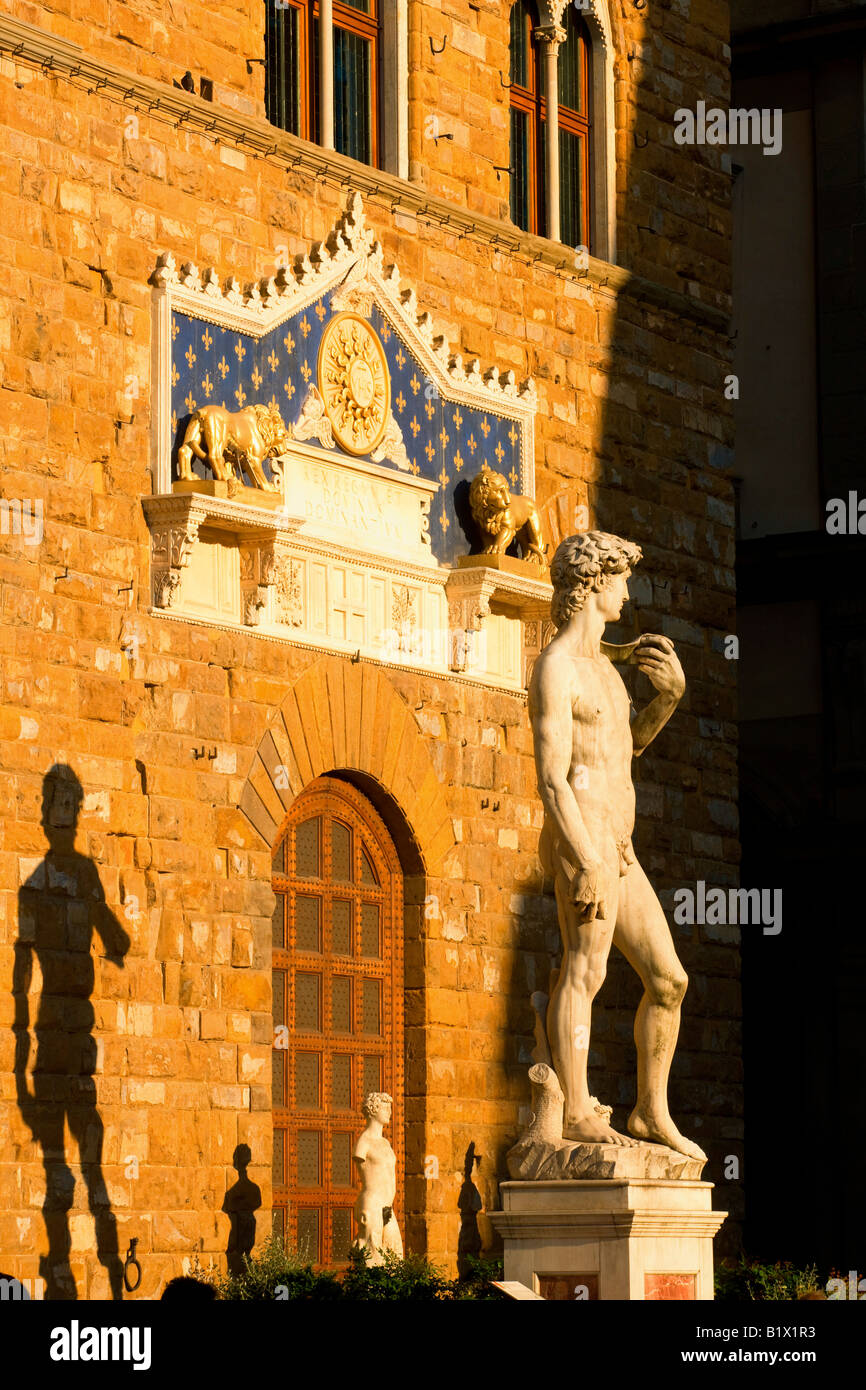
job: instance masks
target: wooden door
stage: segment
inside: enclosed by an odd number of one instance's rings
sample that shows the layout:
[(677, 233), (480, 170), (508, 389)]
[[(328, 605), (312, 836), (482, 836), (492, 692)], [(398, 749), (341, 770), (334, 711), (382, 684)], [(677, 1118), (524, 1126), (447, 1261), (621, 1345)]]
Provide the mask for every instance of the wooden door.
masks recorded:
[(278, 837), (274, 851), (272, 885), (277, 897), (273, 930), (274, 1049), (273, 1054), (273, 1202), (275, 1231), (314, 1263), (336, 1268), (345, 1263), (355, 1234), (353, 1208), (358, 1189), (351, 1154), (364, 1122), (359, 1107), (369, 1091), (387, 1091), (394, 1100), (392, 1121), (386, 1133), (397, 1156), (398, 1187), (395, 1209), (402, 1211), (403, 1137), (403, 885), (399, 861), (388, 831), (369, 801), (349, 784), (324, 776), (310, 785), (295, 802)]

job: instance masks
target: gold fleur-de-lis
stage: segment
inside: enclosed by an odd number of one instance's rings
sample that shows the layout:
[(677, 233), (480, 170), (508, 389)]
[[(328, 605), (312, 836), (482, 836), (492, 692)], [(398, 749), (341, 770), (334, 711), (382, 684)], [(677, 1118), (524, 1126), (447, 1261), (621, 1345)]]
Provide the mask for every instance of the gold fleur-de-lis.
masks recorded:
[(294, 349), (295, 345), (295, 341), (291, 333), (288, 331), (283, 341), (285, 347), (288, 353), (291, 353)]
[(180, 378), (180, 375), (175, 363), (172, 361), (171, 372), (171, 380), (172, 386), (176, 386)]
[(190, 392), (185, 399), (184, 403), (191, 414), (196, 408), (196, 401)]
[(387, 343), (389, 340), (391, 335), (391, 331), (387, 323), (383, 321), (381, 325), (381, 338)]
[(453, 422), (458, 433), (462, 425), (463, 419), (462, 413), (460, 411), (458, 406), (454, 411)]
[(224, 381), (229, 372), (229, 366), (226, 362), (224, 354), (217, 365), (217, 369), (220, 373)]
[(290, 401), (295, 393), (295, 387), (292, 381), (287, 379), (284, 389)]
[(455, 471), (460, 472), (464, 463), (460, 451), (458, 450), (453, 459), (453, 464)]
[(505, 452), (500, 442), (497, 442), (494, 452), (496, 456), (498, 464), (501, 465)]
[(258, 392), (260, 386), (263, 379), (257, 365), (254, 368), (251, 379), (253, 383), (256, 392)]
[(189, 367), (191, 370), (197, 359), (195, 353), (190, 345), (184, 355)]
[(444, 511), (443, 507), (443, 511), (439, 519), (441, 528), (445, 532), (449, 527), (450, 523), (448, 518)]
[(508, 436), (513, 446), (515, 445), (518, 435), (514, 424), (512, 422), (511, 428), (509, 431)]
[(482, 421), (480, 427), (484, 434), (486, 440), (491, 428), (485, 415)]
[(172, 318), (171, 331), (172, 341), (176, 340), (179, 333), (179, 327), (175, 318)]
[(513, 489), (517, 487), (518, 481), (518, 475), (515, 467), (513, 465), (508, 475)]
[(450, 437), (443, 426), (439, 434), (439, 438), (444, 450), (450, 441)]
[(417, 462), (417, 459), (413, 457), (410, 465), (411, 471), (416, 477), (420, 472), (420, 468)]
[(323, 320), (327, 311), (326, 310), (320, 298), (315, 307), (315, 311), (321, 323)]
[(412, 431), (413, 435), (416, 439), (421, 427), (417, 419), (414, 415), (410, 423), (410, 428)]
[(246, 354), (246, 350), (240, 338), (234, 348), (234, 351), (238, 359), (239, 364), (242, 361)]
[(305, 339), (307, 338), (312, 330), (310, 323), (305, 315), (300, 324), (300, 329)]
[(304, 379), (305, 383), (309, 383), (310, 378), (312, 374), (312, 370), (306, 360), (305, 360), (301, 368), (301, 373)]
[(406, 400), (401, 391), (396, 398), (395, 404), (397, 405), (398, 413), (402, 413), (406, 405)]
[(270, 354), (266, 360), (272, 373), (275, 372), (279, 364), (279, 360), (272, 347)]
[(273, 410), (278, 407), (278, 403), (274, 394), (272, 394), (269, 404), (268, 402), (269, 409)]
[(171, 417), (171, 429), (173, 435), (177, 432), (178, 424), (178, 419), (176, 411), (173, 411)]
[(442, 484), (443, 488), (446, 487), (450, 480), (450, 479), (443, 464), (443, 468), (438, 476), (438, 481)]
[(425, 403), (425, 411), (429, 420), (432, 420), (435, 414), (435, 406), (432, 400), (427, 400)]
[(406, 362), (407, 358), (401, 346), (397, 352), (395, 358), (396, 363), (399, 368), (402, 369)]
[(213, 383), (212, 383), (208, 373), (206, 373), (205, 377), (201, 384), (202, 389), (207, 399), (209, 399), (213, 389)]
[(467, 443), (469, 449), (473, 456), (475, 451), (478, 446), (474, 438), (474, 434), (471, 434)]
[(239, 385), (234, 392), (235, 397), (238, 403), (239, 408), (243, 408), (245, 400), (248, 399), (242, 385)]
[(209, 351), (214, 341), (207, 326), (203, 335), (202, 336), (202, 343), (206, 351)]
[(435, 452), (435, 448), (431, 440), (425, 445), (425, 452), (428, 458), (428, 461), (432, 463)]
[(417, 395), (421, 385), (416, 372), (409, 383), (414, 395)]

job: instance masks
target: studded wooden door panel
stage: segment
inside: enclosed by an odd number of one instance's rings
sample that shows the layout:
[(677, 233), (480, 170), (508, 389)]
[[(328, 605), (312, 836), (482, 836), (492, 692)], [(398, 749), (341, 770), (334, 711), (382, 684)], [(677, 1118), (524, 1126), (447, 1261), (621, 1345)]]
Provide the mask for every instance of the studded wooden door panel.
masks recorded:
[[(398, 1183), (403, 1171), (403, 1063), (402, 876), (396, 851), (385, 826), (367, 799), (351, 786), (325, 776), (310, 785), (294, 804), (275, 844), (272, 885), (277, 897), (273, 930), (274, 1049), (273, 1054), (273, 1199), (275, 1232), (317, 1264), (343, 1265), (355, 1234), (353, 1210), (357, 1190), (351, 1154), (363, 1125), (360, 1104), (369, 1091), (386, 1091), (394, 1100), (392, 1124), (386, 1132), (397, 1156)], [(398, 1186), (395, 1204), (399, 1219), (403, 1196)]]

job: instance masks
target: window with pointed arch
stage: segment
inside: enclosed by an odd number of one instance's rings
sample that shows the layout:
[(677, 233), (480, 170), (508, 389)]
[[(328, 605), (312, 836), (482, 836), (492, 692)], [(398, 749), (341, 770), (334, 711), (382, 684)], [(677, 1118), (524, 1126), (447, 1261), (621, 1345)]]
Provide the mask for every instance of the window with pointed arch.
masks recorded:
[[(355, 1234), (354, 1206), (358, 1191), (352, 1156), (354, 1145), (365, 1123), (360, 1104), (371, 1091), (390, 1093), (395, 1104), (387, 1134), (397, 1158), (397, 1172), (403, 1173), (403, 877), (396, 849), (383, 822), (365, 796), (337, 778), (321, 777), (297, 798), (278, 836), (272, 856), (272, 887), (276, 896), (272, 951), (274, 1044), (273, 1055), (273, 1230), (287, 1245), (315, 1264), (338, 1268), (346, 1264)], [(402, 1203), (399, 1188), (394, 1208), (400, 1223)]]
[[(334, 107), (334, 149), (367, 165), (379, 165), (380, 0), (333, 0)], [(312, 142), (319, 140), (318, 67), (318, 40), (319, 6), (316, 0), (269, 0), (266, 6), (266, 113), (270, 123)]]
[[(540, 235), (546, 235), (546, 204), (544, 142), (546, 107), (544, 92), (543, 45), (535, 38), (540, 18), (535, 0), (515, 0), (510, 12), (511, 194), (511, 219), (520, 229)], [(585, 24), (572, 3), (567, 6), (561, 22), (567, 36), (558, 53), (558, 94), (560, 218), (560, 241), (575, 246), (585, 245), (592, 251), (590, 208), (590, 141), (591, 137), (590, 82), (591, 46)]]

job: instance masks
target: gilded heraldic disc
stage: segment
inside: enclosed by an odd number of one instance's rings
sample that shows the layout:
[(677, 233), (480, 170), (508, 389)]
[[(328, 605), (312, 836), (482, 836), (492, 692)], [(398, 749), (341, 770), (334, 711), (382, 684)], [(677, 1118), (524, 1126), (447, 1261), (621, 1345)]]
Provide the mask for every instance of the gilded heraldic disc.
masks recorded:
[(377, 334), (368, 322), (354, 313), (346, 312), (333, 317), (323, 334), (318, 357), (318, 374), (319, 388), (335, 438), (346, 451), (355, 455), (365, 455), (375, 449), (385, 431), (390, 409), (390, 378), (384, 350)]

